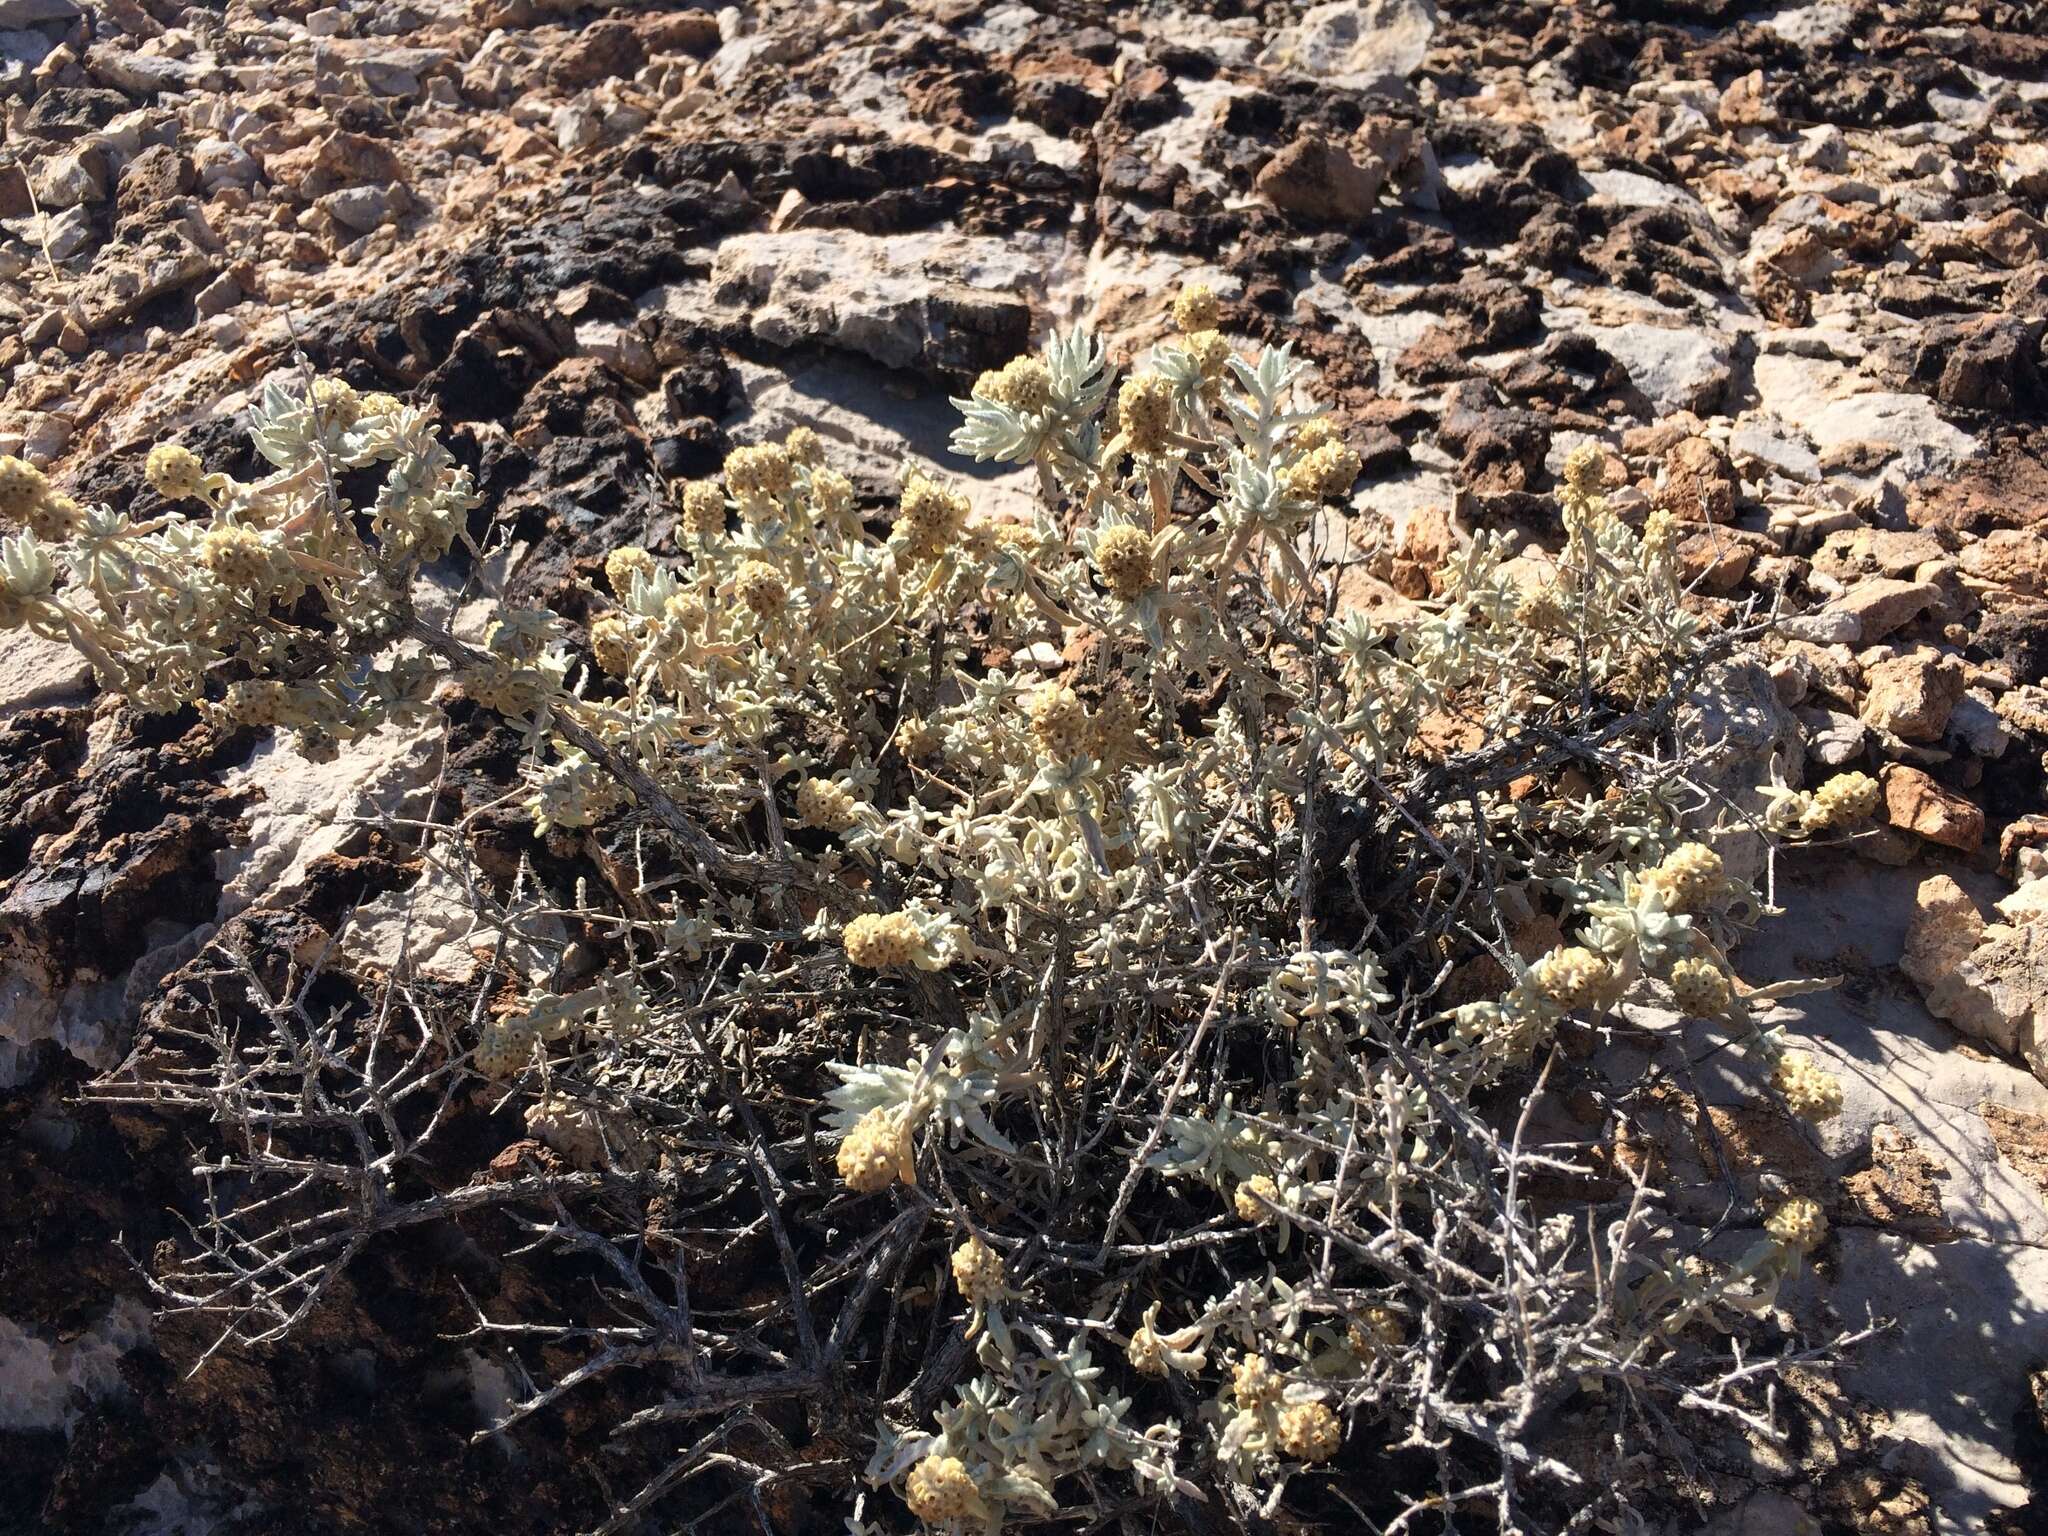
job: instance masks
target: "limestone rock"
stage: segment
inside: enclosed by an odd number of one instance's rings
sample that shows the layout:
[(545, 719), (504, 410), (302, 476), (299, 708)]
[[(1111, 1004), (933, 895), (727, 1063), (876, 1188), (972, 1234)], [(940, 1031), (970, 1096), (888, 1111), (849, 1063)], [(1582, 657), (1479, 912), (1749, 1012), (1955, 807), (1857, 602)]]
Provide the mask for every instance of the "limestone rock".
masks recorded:
[(2048, 596), (2048, 543), (2037, 530), (1994, 529), (1959, 553), (1959, 561), (1963, 569), (1978, 579), (2008, 587), (2033, 596)]
[(1986, 924), (1975, 903), (1950, 876), (1934, 875), (1923, 881), (1917, 892), (1900, 968), (1925, 991), (1939, 985), (1957, 969), (1982, 940)]
[(1969, 899), (1948, 877), (1936, 876), (1923, 884), (1901, 967), (1920, 987), (1930, 1012), (2001, 1051), (2025, 1059), (2038, 1076), (2048, 1079), (2048, 954), (2048, 927), (2036, 922), (1987, 924)]
[(54, 702), (84, 695), (90, 683), (91, 669), (79, 652), (67, 643), (50, 640), (27, 629), (13, 629), (0, 634), (0, 718), (24, 709), (44, 707)]
[(1731, 338), (1710, 331), (1682, 326), (1663, 326), (1640, 321), (1592, 332), (1599, 346), (1619, 362), (1631, 382), (1659, 416), (1681, 410), (1710, 415), (1722, 404), (1732, 383), (1735, 347)]
[(99, 332), (121, 323), (160, 297), (210, 279), (221, 267), (219, 256), (201, 249), (180, 227), (163, 227), (149, 233), (139, 245), (111, 244), (102, 250), (79, 288), (76, 302), (88, 329)]
[(1968, 239), (1993, 260), (2008, 268), (2017, 268), (2048, 257), (2048, 226), (2019, 207), (2011, 207), (1991, 218), (1970, 226), (1967, 231)]
[(317, 200), (315, 206), (326, 212), (343, 228), (357, 234), (368, 233), (402, 216), (411, 204), (403, 186), (393, 184), (386, 186), (364, 185), (351, 186), (325, 195)]
[(1866, 722), (1910, 741), (1931, 742), (1940, 740), (1952, 711), (1965, 692), (1966, 672), (1959, 659), (1920, 651), (1885, 659), (1866, 669), (1868, 692), (1861, 713)]
[(1007, 360), (1024, 346), (1029, 335), (1030, 309), (1018, 295), (1029, 290), (1039, 271), (1028, 242), (948, 235), (880, 238), (839, 230), (798, 230), (734, 236), (719, 247), (711, 275), (712, 298), (736, 311), (755, 338), (777, 348), (809, 344), (857, 353), (889, 367), (930, 369), (966, 377)]
[(1858, 642), (1867, 645), (1880, 641), (1902, 627), (1942, 599), (1941, 589), (1931, 583), (1885, 578), (1870, 578), (1860, 582), (1846, 594), (1830, 603), (1827, 612), (1849, 615), (1856, 621)]
[(1308, 76), (1338, 88), (1364, 91), (1401, 81), (1421, 66), (1436, 27), (1438, 13), (1432, 0), (1331, 0), (1308, 8), (1293, 26), (1281, 29), (1258, 59), (1267, 68)]

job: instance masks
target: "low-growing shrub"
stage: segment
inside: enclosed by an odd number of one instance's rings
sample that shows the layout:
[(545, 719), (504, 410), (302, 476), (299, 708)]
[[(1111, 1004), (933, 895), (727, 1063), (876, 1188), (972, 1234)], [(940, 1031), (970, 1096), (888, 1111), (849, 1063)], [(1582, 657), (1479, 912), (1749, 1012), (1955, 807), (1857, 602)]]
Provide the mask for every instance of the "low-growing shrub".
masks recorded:
[[(1797, 1115), (1832, 1115), (1840, 1085), (1762, 1029), (1725, 952), (1765, 906), (1732, 853), (1850, 827), (1873, 803), (1859, 775), (1741, 805), (1691, 771), (1684, 708), (1754, 647), (1756, 627), (1704, 620), (1682, 591), (1668, 516), (1633, 527), (1607, 506), (1599, 450), (1575, 452), (1560, 485), (1561, 548), (1539, 561), (1484, 533), (1461, 551), (1437, 601), (1353, 612), (1324, 517), (1360, 466), (1284, 349), (1241, 360), (1198, 291), (1176, 306), (1184, 331), (1121, 381), (1083, 330), (978, 381), (954, 448), (1035, 472), (1044, 495), (1030, 522), (978, 518), (965, 490), (912, 470), (884, 530), (808, 429), (732, 452), (721, 479), (680, 486), (677, 549), (613, 551), (585, 633), (553, 613), (497, 602), (471, 642), (420, 616), (419, 573), (458, 541), (477, 497), (419, 410), (330, 380), (273, 379), (251, 418), (270, 476), (245, 486), (163, 446), (147, 473), (172, 509), (147, 520), (72, 505), (10, 463), (0, 619), (72, 641), (133, 704), (287, 729), (314, 755), (459, 690), (525, 730), (527, 803), (538, 829), (626, 828), (642, 862), (624, 898), (556, 893), (608, 947), (608, 966), (579, 990), (532, 974), (518, 1003), (429, 1018), (401, 1049), (383, 1019), (314, 1019), (303, 988), (261, 991), (268, 1040), (220, 1038), (213, 1076), (113, 1076), (102, 1091), (208, 1114), (233, 1168), (195, 1242), (157, 1276), (161, 1305), (217, 1319), (224, 1340), (281, 1334), (379, 1234), (494, 1203), (526, 1212), (534, 1246), (601, 1259), (574, 1321), (481, 1315), (478, 1335), (519, 1354), (536, 1385), (492, 1430), (504, 1431), (614, 1371), (657, 1384), (619, 1434), (672, 1440), (665, 1467), (611, 1522), (625, 1529), (700, 1472), (744, 1491), (805, 1482), (858, 1533), (1022, 1527), (1248, 1530), (1278, 1516), (1381, 1529), (1621, 1529), (1654, 1454), (1689, 1413), (1760, 1431), (1769, 1339), (1735, 1349), (1827, 1227), (1808, 1199), (1735, 1213), (1754, 1243), (1729, 1264), (1665, 1216), (1652, 1160), (1618, 1155), (1635, 1092), (1587, 1059), (1608, 1037), (1652, 1038), (1676, 1013), (1719, 1022)], [(468, 1096), (516, 1104), (557, 1163), (466, 1185), (424, 1151)], [(777, 1278), (779, 1302), (691, 1302), (716, 1231)], [(860, 1455), (790, 1448), (791, 1423), (871, 1425)], [(1540, 1109), (1572, 1092), (1598, 1101), (1586, 1134), (1562, 1142)], [(731, 1450), (735, 1425), (773, 1422), (786, 1458)], [(405, 833), (460, 857), (460, 826)]]

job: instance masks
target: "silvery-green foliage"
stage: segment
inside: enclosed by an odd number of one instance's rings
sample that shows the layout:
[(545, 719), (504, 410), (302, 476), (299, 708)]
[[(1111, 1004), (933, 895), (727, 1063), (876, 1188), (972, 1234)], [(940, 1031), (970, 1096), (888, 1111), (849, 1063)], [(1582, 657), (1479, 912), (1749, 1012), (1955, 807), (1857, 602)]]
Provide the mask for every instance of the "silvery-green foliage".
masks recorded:
[[(1424, 596), (1372, 619), (1351, 610), (1303, 536), (1320, 506), (1341, 518), (1359, 458), (1304, 397), (1304, 368), (1285, 347), (1221, 364), (1222, 339), (1162, 345), (1106, 432), (1115, 374), (1101, 339), (1077, 328), (962, 399), (956, 453), (1034, 467), (1046, 499), (1029, 521), (990, 519), (927, 466), (910, 468), (887, 536), (801, 435), (736, 451), (720, 479), (679, 491), (697, 519), (671, 550), (614, 550), (583, 621), (493, 600), (469, 643), (410, 614), (408, 575), (459, 538), (475, 495), (416, 409), (286, 377), (265, 385), (251, 426), (276, 475), (248, 487), (214, 474), (151, 525), (92, 508), (54, 559), (25, 535), (0, 548), (8, 618), (75, 639), (107, 684), (154, 708), (194, 701), (326, 741), (424, 711), (445, 676), (522, 732), (524, 804), (554, 857), (592, 869), (550, 900), (602, 950), (603, 979), (539, 988), (442, 1034), (447, 1077), (619, 1117), (654, 1146), (669, 1230), (634, 1215), (612, 1240), (566, 1226), (574, 1190), (544, 1211), (546, 1239), (602, 1258), (601, 1317), (550, 1336), (596, 1376), (629, 1359), (662, 1393), (661, 1425), (753, 1410), (756, 1391), (875, 1426), (876, 1446), (848, 1527), (867, 1536), (933, 1459), (978, 1510), (966, 1528), (1150, 1519), (1140, 1500), (1205, 1498), (1229, 1531), (1284, 1518), (1309, 1466), (1334, 1479), (1403, 1443), (1436, 1460), (1411, 1515), (1449, 1488), (1525, 1529), (1629, 1523), (1625, 1476), (1651, 1432), (1581, 1404), (1699, 1405), (1703, 1374), (1685, 1327), (1760, 1313), (1797, 1245), (1774, 1238), (1725, 1273), (1696, 1274), (1647, 1241), (1661, 1198), (1576, 1141), (1527, 1142), (1500, 1107), (1579, 1092), (1613, 1139), (1633, 1091), (1580, 1068), (1576, 1048), (1694, 966), (1711, 982), (1760, 898), (1737, 883), (1698, 911), (1669, 911), (1651, 869), (1699, 834), (1755, 835), (1689, 768), (1661, 721), (1670, 691), (1739, 634), (1708, 629), (1677, 583), (1669, 525), (1626, 526), (1576, 457), (1559, 498), (1565, 540), (1547, 570), (1492, 533), (1467, 538)], [(686, 1292), (709, 1232), (778, 1269), (790, 1296), (692, 1314)], [(382, 469), (365, 540), (334, 476)], [(1570, 1191), (1566, 1227), (1533, 1207), (1535, 1182)], [(323, 620), (282, 646), (276, 630), (308, 595)], [(1727, 1021), (1766, 1057), (1779, 1052), (1738, 1002)], [(581, 1217), (599, 1226), (632, 1205), (616, 1184)]]
[(967, 1136), (996, 1151), (1013, 1154), (1018, 1150), (987, 1117), (986, 1109), (997, 1097), (996, 1072), (979, 1061), (972, 1032), (952, 1031), (931, 1048), (918, 1068), (881, 1064), (831, 1064), (841, 1083), (826, 1096), (833, 1107), (827, 1123), (843, 1134), (870, 1111), (881, 1108), (935, 1120), (955, 1142)]
[(1092, 433), (1093, 418), (1101, 408), (1110, 384), (1105, 347), (1090, 329), (1080, 327), (1053, 335), (1042, 354), (1051, 382), (1051, 400), (1044, 410), (1032, 414), (977, 396), (952, 400), (964, 419), (951, 438), (952, 450), (979, 461), (1028, 462), (1054, 446), (1063, 447), (1068, 456), (1086, 461), (1094, 455), (1098, 441)]
[(1248, 364), (1241, 358), (1233, 358), (1228, 367), (1242, 394), (1226, 394), (1223, 401), (1224, 413), (1250, 460), (1262, 468), (1269, 465), (1280, 444), (1283, 434), (1290, 428), (1310, 419), (1314, 413), (1290, 409), (1289, 398), (1308, 366), (1293, 359), (1291, 343), (1262, 350), (1255, 364)]

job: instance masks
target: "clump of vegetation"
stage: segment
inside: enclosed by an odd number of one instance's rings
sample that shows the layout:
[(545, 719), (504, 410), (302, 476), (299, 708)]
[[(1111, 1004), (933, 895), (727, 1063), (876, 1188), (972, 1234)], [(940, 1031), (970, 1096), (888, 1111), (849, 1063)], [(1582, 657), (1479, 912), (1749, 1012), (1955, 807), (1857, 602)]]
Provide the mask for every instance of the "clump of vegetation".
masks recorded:
[[(1033, 468), (1044, 494), (1031, 522), (982, 520), (963, 490), (913, 470), (887, 525), (868, 519), (810, 431), (735, 450), (719, 479), (679, 487), (679, 549), (614, 551), (588, 627), (500, 601), (472, 644), (420, 618), (418, 572), (457, 540), (476, 497), (419, 411), (329, 380), (270, 383), (251, 421), (273, 475), (244, 486), (164, 447), (148, 477), (179, 509), (142, 523), (98, 508), (43, 515), (48, 489), (0, 465), (22, 532), (0, 560), (1, 619), (70, 639), (135, 704), (289, 728), (314, 753), (394, 718), (426, 719), (450, 685), (524, 728), (526, 799), (537, 828), (623, 828), (640, 863), (623, 900), (576, 892), (574, 914), (611, 945), (606, 972), (576, 991), (530, 974), (519, 1002), (420, 1022), (410, 1049), (384, 1045), (385, 1017), (308, 1027), (304, 989), (261, 997), (269, 1041), (221, 1041), (216, 1080), (115, 1081), (107, 1091), (204, 1112), (231, 1155), (202, 1240), (159, 1274), (160, 1300), (249, 1339), (285, 1330), (378, 1234), (493, 1202), (528, 1211), (535, 1245), (602, 1260), (583, 1317), (478, 1316), (479, 1336), (517, 1352), (534, 1385), (497, 1432), (616, 1372), (648, 1394), (622, 1436), (678, 1436), (674, 1456), (608, 1527), (624, 1530), (699, 1472), (752, 1496), (782, 1480), (813, 1482), (859, 1533), (1113, 1524), (1243, 1530), (1283, 1512), (1385, 1529), (1590, 1529), (1627, 1518), (1641, 1455), (1691, 1412), (1758, 1426), (1759, 1355), (1726, 1348), (1826, 1234), (1811, 1200), (1748, 1211), (1752, 1251), (1719, 1265), (1667, 1220), (1647, 1160), (1626, 1177), (1606, 1154), (1633, 1101), (1582, 1061), (1603, 1034), (1642, 1032), (1641, 1003), (1719, 1022), (1803, 1117), (1835, 1113), (1840, 1084), (1758, 1028), (1725, 951), (1765, 905), (1725, 855), (1740, 843), (1839, 832), (1870, 812), (1867, 784), (1838, 780), (1771, 811), (1728, 802), (1689, 772), (1678, 715), (1755, 633), (1704, 622), (1682, 593), (1667, 517), (1633, 528), (1605, 504), (1599, 452), (1574, 454), (1559, 493), (1563, 549), (1536, 575), (1492, 535), (1464, 550), (1441, 599), (1379, 622), (1345, 608), (1319, 547), (1319, 515), (1360, 469), (1284, 349), (1237, 357), (1198, 290), (1175, 306), (1184, 331), (1120, 381), (1085, 330), (983, 377), (961, 407), (960, 454)], [(452, 1189), (428, 1147), (463, 1094), (515, 1102), (563, 1166)], [(729, 1438), (780, 1413), (867, 1425), (871, 1454), (739, 1456)], [(692, 1306), (712, 1230), (780, 1272), (778, 1305)], [(1599, 1101), (1596, 1131), (1568, 1143), (1538, 1134), (1538, 1107), (1570, 1087)]]

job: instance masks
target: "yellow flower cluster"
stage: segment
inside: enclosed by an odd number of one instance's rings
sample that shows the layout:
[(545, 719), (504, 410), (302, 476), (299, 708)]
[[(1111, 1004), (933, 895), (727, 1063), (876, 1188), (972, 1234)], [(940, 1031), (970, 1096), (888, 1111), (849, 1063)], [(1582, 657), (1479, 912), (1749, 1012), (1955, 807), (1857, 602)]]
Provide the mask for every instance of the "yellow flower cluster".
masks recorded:
[(835, 832), (844, 831), (855, 824), (858, 803), (852, 793), (842, 785), (833, 781), (812, 777), (804, 780), (798, 788), (796, 802), (798, 816), (805, 825)]
[(1332, 1460), (1342, 1443), (1342, 1425), (1336, 1414), (1323, 1402), (1307, 1402), (1285, 1408), (1279, 1415), (1276, 1436), (1280, 1448), (1285, 1454), (1305, 1462), (1318, 1464)]
[(1220, 304), (1214, 292), (1206, 285), (1191, 283), (1182, 288), (1173, 306), (1172, 314), (1175, 325), (1181, 331), (1189, 334), (1215, 330), (1220, 320)]
[(733, 591), (736, 599), (763, 619), (777, 618), (785, 611), (788, 601), (788, 589), (781, 573), (772, 565), (759, 559), (749, 559), (742, 562), (734, 576)]
[(1156, 455), (1165, 452), (1172, 440), (1173, 396), (1171, 383), (1159, 374), (1141, 373), (1132, 376), (1123, 383), (1118, 394), (1119, 425), (1128, 448), (1135, 453)]
[(726, 524), (726, 497), (714, 481), (693, 481), (684, 485), (680, 500), (681, 524), (688, 535), (701, 541), (711, 541), (724, 533)]
[(1051, 403), (1052, 383), (1050, 374), (1044, 363), (1035, 356), (1025, 355), (1014, 359), (1002, 369), (982, 372), (971, 393), (994, 403), (1005, 405), (1026, 415), (1037, 415)]
[(634, 649), (630, 627), (620, 615), (608, 613), (599, 616), (591, 623), (590, 634), (592, 652), (601, 669), (612, 676), (623, 677), (630, 672), (634, 656)]
[(365, 412), (365, 402), (353, 386), (342, 379), (323, 375), (313, 381), (310, 392), (311, 402), (316, 412), (327, 422), (344, 430), (355, 425)]
[(15, 525), (24, 525), (50, 494), (49, 482), (40, 469), (20, 458), (11, 456), (0, 456), (0, 519)]
[(1829, 1226), (1825, 1213), (1817, 1201), (1806, 1197), (1794, 1197), (1781, 1205), (1766, 1219), (1764, 1226), (1767, 1234), (1786, 1248), (1801, 1254), (1810, 1253), (1825, 1239)]
[(1565, 1012), (1600, 1004), (1611, 994), (1616, 978), (1614, 968), (1606, 958), (1583, 946), (1569, 946), (1550, 951), (1531, 966), (1528, 980), (1538, 994)]
[(927, 1524), (937, 1525), (978, 1515), (984, 1507), (977, 1488), (965, 1465), (959, 1458), (935, 1453), (924, 1458), (911, 1471), (906, 1481), (906, 1500), (914, 1516)]
[(1716, 963), (1706, 958), (1694, 957), (1677, 961), (1670, 970), (1669, 983), (1679, 1011), (1690, 1017), (1710, 1019), (1724, 1016), (1732, 1001), (1732, 988), (1726, 972)]
[(851, 920), (843, 930), (842, 941), (849, 963), (863, 969), (888, 969), (912, 964), (924, 951), (924, 939), (914, 919), (906, 912), (861, 915)]
[(974, 1306), (987, 1306), (1001, 1299), (1006, 1288), (1006, 1271), (1003, 1259), (976, 1234), (954, 1250), (950, 1262), (955, 1283), (963, 1298)]
[(252, 528), (222, 523), (211, 528), (200, 539), (201, 562), (223, 585), (240, 590), (257, 590), (270, 586), (276, 567), (276, 556), (259, 532)]
[(1644, 877), (1645, 883), (1658, 889), (1668, 912), (1687, 914), (1701, 912), (1717, 904), (1725, 889), (1726, 878), (1723, 860), (1714, 850), (1702, 843), (1692, 842), (1678, 846)]
[(1283, 1378), (1273, 1370), (1263, 1354), (1252, 1353), (1246, 1355), (1231, 1368), (1231, 1389), (1234, 1400), (1240, 1409), (1254, 1411), (1278, 1405), (1285, 1385)]
[(1279, 1204), (1280, 1192), (1276, 1183), (1270, 1175), (1258, 1174), (1240, 1183), (1234, 1193), (1233, 1204), (1239, 1219), (1255, 1225), (1267, 1225), (1277, 1220), (1277, 1212), (1272, 1208)]
[(1406, 1329), (1400, 1315), (1391, 1308), (1376, 1304), (1366, 1308), (1359, 1320), (1348, 1327), (1346, 1337), (1347, 1347), (1356, 1355), (1365, 1358), (1384, 1350), (1398, 1347), (1406, 1338)]
[(521, 1011), (488, 1020), (481, 1030), (473, 1061), (477, 1070), (489, 1078), (500, 1079), (514, 1076), (529, 1063), (534, 1048), (541, 1040), (540, 1024), (529, 1011)]
[(895, 1184), (915, 1185), (915, 1150), (908, 1117), (900, 1111), (878, 1107), (866, 1113), (842, 1139), (836, 1158), (836, 1167), (843, 1182), (856, 1194), (875, 1194)]
[(1097, 539), (1094, 558), (1104, 584), (1115, 597), (1126, 602), (1134, 602), (1154, 585), (1154, 561), (1152, 541), (1141, 529), (1128, 524), (1118, 524), (1103, 530)]
[(1776, 1062), (1771, 1075), (1772, 1085), (1796, 1115), (1816, 1123), (1829, 1120), (1841, 1112), (1844, 1097), (1843, 1087), (1838, 1077), (1819, 1066), (1807, 1053), (1786, 1051)]
[(1607, 450), (1600, 443), (1589, 441), (1580, 444), (1569, 453), (1563, 466), (1562, 477), (1567, 492), (1583, 501), (1605, 491), (1607, 468)]
[(724, 461), (722, 472), (726, 485), (745, 510), (749, 503), (786, 494), (793, 486), (793, 467), (788, 449), (780, 444), (768, 443), (734, 449)]
[(49, 543), (60, 543), (74, 536), (83, 522), (84, 511), (74, 499), (50, 486), (40, 470), (18, 458), (0, 456), (0, 521), (19, 524), (37, 539)]
[(786, 435), (783, 446), (791, 462), (799, 467), (812, 468), (823, 463), (825, 448), (823, 440), (813, 428), (806, 426), (797, 426)]
[(896, 527), (907, 556), (914, 560), (934, 560), (949, 551), (958, 540), (971, 509), (967, 497), (914, 472), (905, 479)]
[(1047, 682), (1034, 693), (1027, 706), (1029, 727), (1040, 750), (1055, 761), (1066, 761), (1085, 751), (1089, 741), (1089, 717), (1085, 706), (1070, 686)]
[(1860, 771), (1834, 775), (1813, 792), (1811, 807), (1803, 818), (1804, 829), (1814, 833), (1844, 831), (1860, 824), (1874, 815), (1881, 801), (1881, 788), (1874, 778)]
[(166, 443), (152, 447), (145, 461), (145, 478), (151, 487), (168, 500), (176, 501), (193, 498), (200, 494), (206, 477), (205, 467), (196, 454), (181, 445)]
[(1340, 441), (1325, 441), (1312, 448), (1287, 469), (1283, 478), (1289, 491), (1298, 497), (1311, 500), (1331, 499), (1348, 493), (1362, 470), (1362, 460), (1355, 450)]
[(652, 578), (657, 568), (656, 560), (646, 549), (631, 544), (612, 550), (605, 560), (606, 579), (614, 594), (621, 598), (628, 596), (634, 580)]

